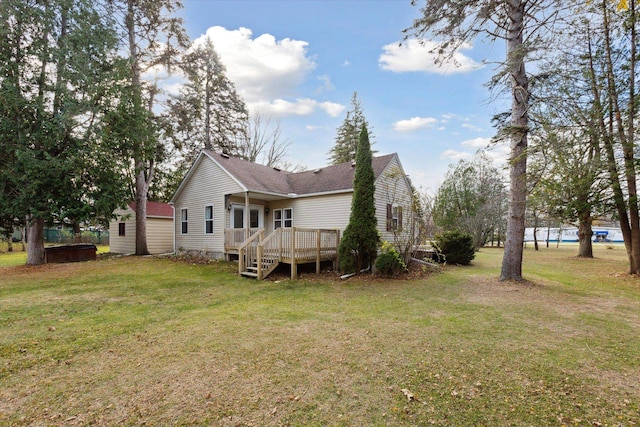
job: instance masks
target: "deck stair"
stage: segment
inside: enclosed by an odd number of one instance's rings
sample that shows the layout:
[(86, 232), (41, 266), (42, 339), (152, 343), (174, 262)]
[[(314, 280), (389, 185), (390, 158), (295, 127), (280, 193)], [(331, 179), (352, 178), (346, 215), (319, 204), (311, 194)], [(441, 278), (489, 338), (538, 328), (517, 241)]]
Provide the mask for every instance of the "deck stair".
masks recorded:
[(254, 278), (261, 280), (268, 276), (280, 263), (279, 257), (272, 251), (264, 251), (264, 243), (269, 241), (273, 236), (278, 234), (277, 232), (271, 233), (268, 237), (264, 238), (264, 229), (260, 229), (239, 246), (239, 271), (242, 276)]
[(265, 237), (265, 229), (260, 229), (246, 239), (238, 248), (239, 272), (242, 276), (254, 278), (261, 280), (267, 277), (281, 263), (290, 264), (292, 269), (292, 279), (297, 278), (297, 264), (316, 263), (316, 273), (320, 272), (320, 262), (328, 260), (337, 262), (337, 248), (340, 238), (339, 230), (292, 228), (278, 228)]

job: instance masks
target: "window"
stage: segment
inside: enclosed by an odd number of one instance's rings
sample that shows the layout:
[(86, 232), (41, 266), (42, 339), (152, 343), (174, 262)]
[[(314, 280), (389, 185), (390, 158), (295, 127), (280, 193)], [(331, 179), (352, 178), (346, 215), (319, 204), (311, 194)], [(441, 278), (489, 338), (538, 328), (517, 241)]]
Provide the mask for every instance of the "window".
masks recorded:
[(123, 222), (118, 224), (118, 235), (121, 236), (125, 236), (126, 234), (126, 224)]
[(181, 233), (183, 234), (187, 234), (188, 230), (188, 214), (187, 209), (181, 209)]
[(293, 212), (292, 208), (287, 208), (283, 209), (278, 209), (274, 210), (274, 230), (281, 227), (288, 228), (292, 227), (293, 223)]
[[(233, 211), (231, 217), (231, 227), (239, 229), (243, 228), (247, 225), (245, 221), (245, 206), (241, 205), (233, 205)], [(263, 219), (261, 214), (262, 208), (256, 208), (251, 206), (249, 210), (249, 220), (248, 227), (252, 229), (256, 229), (262, 226), (262, 221)]]
[(214, 226), (213, 211), (213, 207), (214, 206), (210, 205), (209, 206), (205, 206), (205, 234), (213, 234)]
[(255, 209), (251, 209), (250, 212), (250, 228), (258, 228), (259, 226), (259, 211)]
[(387, 204), (387, 231), (402, 231), (402, 207), (397, 205)]

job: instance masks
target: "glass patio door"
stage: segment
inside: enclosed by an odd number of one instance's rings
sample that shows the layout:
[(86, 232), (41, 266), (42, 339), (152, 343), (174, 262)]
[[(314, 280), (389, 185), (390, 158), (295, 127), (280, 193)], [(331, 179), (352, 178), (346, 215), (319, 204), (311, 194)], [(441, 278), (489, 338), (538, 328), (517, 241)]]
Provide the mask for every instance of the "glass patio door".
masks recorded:
[[(245, 227), (244, 212), (244, 206), (240, 205), (233, 205), (232, 210), (231, 219), (231, 228), (237, 229), (241, 229)], [(256, 228), (262, 227), (263, 221), (263, 213), (262, 209), (254, 206), (250, 206), (249, 213), (249, 228), (255, 229)]]

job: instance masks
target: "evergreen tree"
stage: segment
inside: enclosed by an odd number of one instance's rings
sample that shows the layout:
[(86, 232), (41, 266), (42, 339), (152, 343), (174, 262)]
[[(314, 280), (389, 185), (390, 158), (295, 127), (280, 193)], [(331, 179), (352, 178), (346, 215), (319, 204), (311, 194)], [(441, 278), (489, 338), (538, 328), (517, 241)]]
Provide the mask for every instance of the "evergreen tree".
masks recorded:
[[(363, 127), (370, 128), (369, 124), (364, 115), (361, 104), (356, 92), (354, 92), (351, 101), (352, 110), (348, 111), (344, 121), (341, 126), (337, 129), (337, 134), (334, 147), (329, 151), (331, 164), (338, 164), (346, 162), (352, 162), (356, 160), (356, 151), (359, 140), (360, 132)], [(371, 135), (368, 138), (373, 139)]]
[(374, 181), (374, 173), (372, 163), (372, 154), (370, 146), (368, 132), (366, 126), (362, 126), (358, 142), (354, 181), (354, 190), (350, 218), (340, 243), (339, 248), (340, 269), (344, 272), (359, 272), (363, 267), (372, 266), (375, 259), (380, 238), (377, 229), (377, 223), (375, 212), (374, 194), (375, 190)]
[(173, 118), (175, 137), (185, 154), (185, 158), (189, 163), (195, 158), (202, 148), (219, 151), (232, 155), (241, 155), (243, 142), (247, 140), (249, 121), (247, 108), (243, 100), (237, 92), (234, 85), (225, 75), (226, 70), (210, 39), (206, 38), (205, 43), (198, 45), (184, 57), (181, 66), (188, 80), (181, 89), (179, 94), (170, 101), (170, 113)]
[(538, 19), (542, 15), (555, 17), (558, 10), (566, 5), (558, 0), (473, 0), (465, 1), (453, 0), (423, 1), (413, 0), (412, 5), (422, 4), (420, 15), (411, 28), (405, 29), (406, 33), (419, 39), (437, 39), (441, 41), (435, 50), (440, 59), (450, 59), (463, 44), (484, 36), (490, 41), (500, 39), (506, 42), (505, 60), (493, 80), (493, 85), (508, 81), (511, 92), (511, 111), (509, 125), (502, 129), (504, 135), (510, 139), (510, 178), (509, 211), (507, 225), (507, 239), (505, 243), (500, 279), (522, 281), (522, 268), (527, 188), (527, 149), (530, 124), (528, 114), (531, 103), (528, 77), (525, 66), (532, 58), (532, 53), (540, 54), (541, 49), (548, 48), (548, 37), (558, 19)]
[(156, 66), (162, 65), (169, 69), (176, 64), (180, 52), (187, 44), (188, 38), (182, 26), (182, 19), (172, 14), (183, 5), (177, 0), (109, 0), (115, 10), (119, 11), (124, 29), (123, 39), (125, 43), (126, 55), (130, 65), (127, 80), (129, 86), (121, 101), (119, 110), (129, 114), (124, 116), (123, 120), (128, 118), (130, 131), (127, 135), (127, 149), (123, 157), (133, 165), (133, 173), (135, 184), (133, 193), (136, 204), (136, 255), (148, 255), (146, 218), (148, 193), (154, 178), (157, 164), (166, 159), (166, 148), (161, 137), (161, 127), (154, 109), (159, 91), (157, 84), (144, 81), (143, 73)]
[(43, 230), (45, 223), (71, 221), (74, 225), (116, 206), (111, 203), (122, 183), (112, 169), (103, 167), (102, 160), (111, 156), (105, 150), (109, 147), (99, 143), (102, 135), (101, 120), (109, 105), (111, 87), (117, 86), (114, 62), (118, 42), (112, 20), (96, 2), (88, 0), (53, 0), (46, 2), (31, 0), (0, 1), (0, 21), (6, 24), (0, 27), (0, 183), (0, 216), (3, 222), (27, 219), (29, 246), (27, 264), (40, 264), (44, 262)]

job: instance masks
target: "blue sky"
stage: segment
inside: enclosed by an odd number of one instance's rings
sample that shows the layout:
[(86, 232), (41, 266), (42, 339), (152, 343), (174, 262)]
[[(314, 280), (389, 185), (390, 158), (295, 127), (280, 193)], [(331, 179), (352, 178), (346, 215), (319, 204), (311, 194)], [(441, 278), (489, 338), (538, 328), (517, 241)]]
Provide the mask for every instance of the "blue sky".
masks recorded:
[[(262, 116), (280, 120), (282, 137), (290, 141), (289, 162), (315, 168), (328, 164), (328, 152), (333, 147), (336, 130), (344, 120), (353, 92), (357, 92), (376, 143), (372, 147), (380, 154), (398, 153), (405, 170), (417, 187), (433, 192), (440, 185), (449, 164), (461, 158), (471, 158), (476, 149), (484, 147), (495, 132), (491, 125), (491, 117), (509, 106), (504, 102), (490, 102), (490, 93), (484, 85), (495, 71), (492, 65), (483, 65), (483, 60), (498, 57), (504, 52), (504, 44), (487, 45), (478, 40), (456, 53), (459, 66), (448, 64), (438, 67), (426, 48), (411, 40), (399, 45), (403, 38), (402, 30), (410, 26), (419, 15), (419, 8), (410, 6), (410, 0), (295, 0), (281, 1), (259, 0), (184, 0), (182, 13), (187, 31), (193, 40), (209, 35), (227, 69), (227, 74), (247, 103), (251, 112), (260, 111)], [(506, 147), (497, 147), (491, 152), (497, 165), (504, 161)]]

